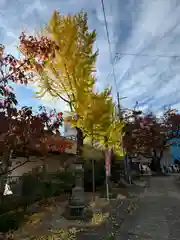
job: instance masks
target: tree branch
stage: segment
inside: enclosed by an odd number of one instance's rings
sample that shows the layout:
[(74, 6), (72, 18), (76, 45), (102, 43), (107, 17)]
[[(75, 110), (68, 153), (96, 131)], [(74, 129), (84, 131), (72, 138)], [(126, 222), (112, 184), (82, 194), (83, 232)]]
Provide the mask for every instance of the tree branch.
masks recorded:
[(0, 177), (6, 174), (10, 173), (20, 167), (24, 165), (29, 162), (31, 162), (29, 159), (27, 160), (22, 163), (21, 163), (15, 167), (5, 172), (0, 173)]
[[(69, 104), (71, 103), (71, 99), (70, 95), (69, 95), (67, 90), (64, 84), (63, 85), (63, 81), (61, 81), (61, 86), (64, 90), (65, 91), (67, 96), (69, 99), (70, 100), (68, 100), (64, 98), (56, 92), (56, 95), (64, 101)], [(59, 78), (59, 76), (55, 68), (55, 66), (54, 68), (52, 64), (50, 65), (52, 69), (52, 70), (56, 77), (57, 78)]]
[(60, 99), (69, 104), (71, 103), (66, 99), (60, 95), (56, 93), (56, 94)]
[(6, 80), (19, 70), (20, 70), (20, 68), (24, 66), (26, 63), (26, 61), (24, 62), (23, 63), (18, 66), (20, 67), (18, 67), (12, 72), (7, 75), (0, 80), (0, 82), (2, 82)]

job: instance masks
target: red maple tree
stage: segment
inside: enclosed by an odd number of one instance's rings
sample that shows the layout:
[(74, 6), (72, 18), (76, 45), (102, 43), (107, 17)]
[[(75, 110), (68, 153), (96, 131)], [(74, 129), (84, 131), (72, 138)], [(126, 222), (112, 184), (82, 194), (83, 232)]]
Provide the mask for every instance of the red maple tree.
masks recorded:
[[(160, 163), (163, 156), (164, 152), (176, 139), (180, 137), (180, 114), (178, 114), (177, 110), (173, 109), (169, 109), (159, 118), (151, 114), (142, 115), (144, 114), (136, 115), (132, 114), (127, 117), (126, 116), (125, 135), (123, 140), (124, 142), (124, 146), (128, 155), (131, 159), (140, 155), (144, 156), (151, 159), (151, 168), (155, 171), (161, 171), (161, 165)], [(128, 120), (131, 118), (131, 121)]]
[(50, 58), (52, 59), (55, 55), (55, 51), (57, 48), (57, 47), (54, 42), (49, 39), (48, 37), (42, 36), (39, 38), (37, 38), (31, 35), (29, 36), (22, 32), (22, 33), (19, 38), (20, 41), (19, 48), (20, 51), (28, 62), (28, 65), (23, 69), (27, 72), (35, 73), (36, 72), (40, 73), (42, 69), (46, 63), (46, 61)]
[[(1, 72), (0, 81), (0, 152), (2, 156), (0, 166), (0, 182), (1, 180), (0, 189), (0, 195), (2, 195), (4, 190), (4, 186), (10, 165), (11, 165), (11, 158), (10, 158), (12, 150), (17, 150), (17, 149), (26, 153), (27, 160), (23, 164), (29, 161), (29, 154), (31, 150), (35, 150), (41, 152), (41, 154), (45, 156), (49, 152), (50, 148), (49, 143), (49, 137), (59, 130), (60, 125), (62, 125), (63, 119), (62, 112), (58, 113), (54, 110), (49, 111), (44, 107), (40, 107), (37, 113), (34, 113), (31, 107), (23, 107), (19, 110), (17, 106), (17, 101), (15, 93), (11, 85), (10, 86), (11, 82), (26, 84), (28, 80), (27, 76), (25, 73), (25, 67), (29, 65), (25, 59), (20, 65), (19, 61), (10, 55), (5, 55), (3, 45), (0, 48), (0, 74)], [(67, 140), (66, 142), (62, 139), (57, 143), (62, 151), (62, 146), (67, 145), (69, 146)], [(16, 169), (19, 165), (15, 167)]]

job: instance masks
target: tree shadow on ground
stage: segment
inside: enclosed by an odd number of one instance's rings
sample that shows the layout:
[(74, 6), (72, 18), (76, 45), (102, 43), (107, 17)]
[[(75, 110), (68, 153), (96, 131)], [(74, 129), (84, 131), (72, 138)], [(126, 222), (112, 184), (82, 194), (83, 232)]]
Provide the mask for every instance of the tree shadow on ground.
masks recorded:
[[(62, 215), (62, 209), (60, 205), (60, 201), (56, 199), (55, 204), (50, 210), (53, 201), (50, 201), (49, 212), (46, 212), (44, 216), (39, 217), (41, 221), (34, 224), (29, 224), (29, 218), (35, 218), (30, 216), (24, 219), (22, 218), (21, 220), (26, 222), (19, 230), (14, 233), (14, 239), (22, 240), (27, 238), (28, 239), (40, 239), (47, 240), (52, 238), (53, 239), (69, 240), (74, 239), (80, 240), (99, 239), (108, 239), (107, 236), (110, 236), (112, 233), (116, 235), (120, 232), (120, 228), (123, 222), (130, 213), (135, 210), (136, 197), (131, 197), (124, 199), (111, 199), (110, 204), (106, 204), (102, 207), (98, 205), (93, 212), (93, 218), (89, 222), (77, 221), (65, 221)], [(98, 197), (97, 201), (98, 203), (104, 199)], [(137, 189), (135, 191), (137, 194)], [(134, 192), (134, 186), (133, 189)]]
[[(49, 197), (51, 198), (39, 199), (41, 200), (36, 200), (33, 202), (29, 200), (29, 203), (27, 200), (18, 205), (16, 205), (16, 201), (12, 201), (11, 199), (6, 198), (3, 200), (7, 203), (4, 205), (4, 209), (2, 208), (0, 212), (0, 233), (4, 233), (13, 232), (17, 230), (27, 222), (32, 221), (37, 222), (37, 218), (40, 218), (45, 211), (48, 205), (53, 204), (54, 197)], [(63, 195), (58, 198), (62, 201), (67, 198), (70, 194), (61, 194)], [(12, 205), (15, 203), (14, 206), (9, 206), (9, 204)], [(9, 203), (8, 199), (9, 200), (11, 201)]]
[(110, 208), (108, 205), (107, 207), (102, 209), (102, 215), (108, 213), (108, 217), (98, 225), (94, 226), (86, 227), (80, 229), (77, 228), (76, 238), (74, 239), (81, 240), (92, 240), (90, 239), (97, 240), (106, 240), (107, 239), (112, 240), (117, 238), (114, 236), (119, 236), (120, 232), (121, 226), (123, 223), (128, 217), (130, 215), (137, 209), (138, 203), (137, 205), (138, 197), (137, 197), (140, 193), (144, 192), (145, 187), (133, 186), (133, 185), (129, 187), (128, 188), (129, 195), (127, 199), (112, 200), (110, 204)]
[(134, 200), (132, 199), (126, 199), (124, 200), (120, 200), (112, 202), (112, 205), (110, 210), (106, 208), (103, 209), (101, 215), (102, 213), (102, 216), (107, 214), (108, 212), (108, 217), (98, 225), (89, 227), (86, 227), (82, 229), (77, 229), (76, 238), (78, 240), (88, 240), (92, 239), (96, 240), (103, 239), (103, 240), (107, 239), (108, 235), (110, 240), (114, 238), (110, 238), (110, 236), (113, 237), (113, 235), (118, 235), (119, 232), (122, 224), (126, 218), (129, 213), (130, 215), (133, 210), (135, 204), (133, 206)]

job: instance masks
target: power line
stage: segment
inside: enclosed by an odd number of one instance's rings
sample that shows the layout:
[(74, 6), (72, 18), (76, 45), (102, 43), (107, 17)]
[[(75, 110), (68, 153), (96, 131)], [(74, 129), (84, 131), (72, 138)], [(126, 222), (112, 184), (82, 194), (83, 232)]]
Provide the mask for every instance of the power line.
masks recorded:
[[(112, 68), (113, 77), (114, 81), (115, 89), (117, 96), (118, 109), (119, 113), (119, 118), (122, 119), (122, 114), (120, 106), (120, 98), (117, 86), (116, 75), (115, 76), (114, 60), (112, 56), (112, 53), (110, 40), (108, 28), (106, 16), (104, 4), (104, 0), (101, 0), (101, 2), (104, 18), (105, 25), (107, 38), (108, 42), (110, 57)], [(120, 148), (121, 148), (122, 152), (123, 150), (123, 143)], [(125, 166), (125, 174), (126, 176), (127, 169)], [(125, 164), (126, 167), (126, 158), (124, 158)], [(107, 187), (108, 185), (108, 180), (107, 182)], [(122, 138), (121, 141), (122, 143)]]
[(117, 102), (118, 106), (119, 116), (121, 118), (120, 100), (120, 98), (119, 93), (117, 89), (118, 89), (117, 84), (116, 78), (114, 65), (115, 59), (113, 59), (112, 54), (111, 44), (109, 34), (107, 20), (105, 11), (104, 0), (101, 0), (101, 3), (103, 12), (104, 20), (105, 24), (106, 32), (108, 43), (109, 50), (111, 63), (112, 67), (112, 71), (114, 83), (116, 93), (117, 97)]
[(106, 32), (108, 43), (109, 50), (111, 63), (112, 67), (112, 71), (113, 75), (114, 83), (116, 89), (116, 93), (118, 97), (117, 87), (116, 74), (115, 76), (114, 61), (112, 56), (112, 52), (110, 40), (108, 28), (107, 20), (105, 11), (104, 0), (101, 0), (101, 3), (103, 12), (104, 20), (105, 24)]
[[(109, 77), (113, 75), (113, 70), (109, 71), (109, 72), (105, 80), (106, 81), (107, 81)], [(116, 58), (115, 56), (112, 62), (113, 67), (114, 69), (114, 65), (117, 59)], [(115, 75), (115, 80), (116, 84), (115, 85), (117, 86), (116, 76)], [(115, 74), (115, 69), (114, 72)]]
[[(117, 99), (119, 114), (120, 119), (121, 117), (121, 112), (120, 103), (120, 99), (124, 99), (125, 98), (120, 98), (119, 93), (117, 89), (118, 89), (117, 84), (115, 71), (114, 64), (116, 59), (114, 58), (113, 60), (111, 45), (110, 38), (109, 34), (107, 21), (105, 9), (104, 2), (104, 0), (101, 0), (101, 2), (103, 13), (105, 25), (106, 32), (108, 43), (109, 50), (111, 63), (112, 67), (113, 81), (114, 79), (115, 90), (117, 95)], [(108, 74), (107, 78), (106, 79), (108, 78), (110, 74), (112, 73)]]
[(180, 55), (159, 55), (157, 54), (153, 55), (145, 54), (135, 53), (131, 53), (119, 52), (121, 53), (116, 53), (114, 60), (115, 61), (118, 57), (120, 55), (126, 55), (133, 56), (137, 56), (142, 57), (140, 56), (145, 57), (152, 57), (167, 58), (180, 58)]
[[(154, 57), (163, 58), (176, 58), (174, 59), (180, 58), (180, 55), (153, 55), (145, 54), (131, 53), (127, 53), (119, 52), (121, 53), (116, 53), (116, 54), (112, 62), (113, 65), (113, 67), (116, 62), (117, 60), (118, 62), (119, 58), (120, 55), (124, 56), (128, 55), (126, 56), (132, 56), (143, 57), (147, 57), (156, 58)], [(107, 76), (106, 78), (106, 82), (108, 78), (112, 75), (112, 71), (110, 71)]]

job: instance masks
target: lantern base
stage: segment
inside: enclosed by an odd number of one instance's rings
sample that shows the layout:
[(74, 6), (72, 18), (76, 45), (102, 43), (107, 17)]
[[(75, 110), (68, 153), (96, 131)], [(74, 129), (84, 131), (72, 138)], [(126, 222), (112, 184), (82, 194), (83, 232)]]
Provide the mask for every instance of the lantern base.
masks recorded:
[(77, 220), (88, 221), (93, 218), (92, 217), (93, 215), (91, 210), (86, 208), (85, 206), (77, 206), (79, 205), (75, 206), (70, 204), (67, 205), (69, 206), (67, 206), (65, 211), (63, 215), (67, 220)]

